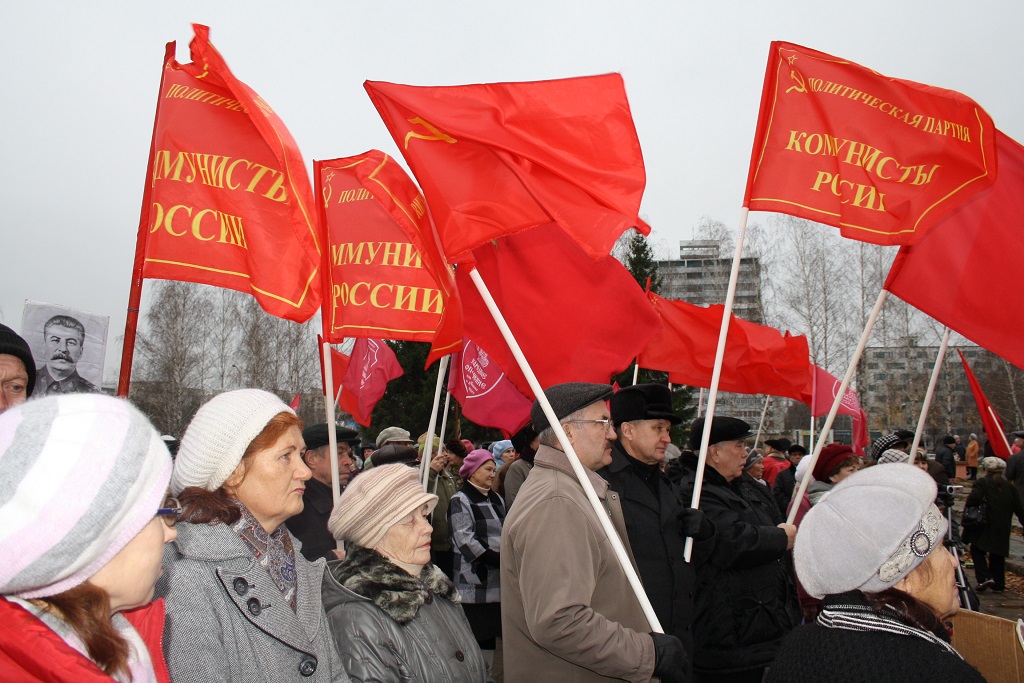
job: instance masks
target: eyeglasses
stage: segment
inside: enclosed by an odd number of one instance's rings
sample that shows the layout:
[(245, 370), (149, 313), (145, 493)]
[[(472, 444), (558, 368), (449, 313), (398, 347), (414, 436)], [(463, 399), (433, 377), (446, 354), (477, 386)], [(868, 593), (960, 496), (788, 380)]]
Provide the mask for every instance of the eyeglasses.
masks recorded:
[(600, 424), (606, 429), (614, 426), (612, 419), (579, 419), (575, 420), (571, 420), (570, 423), (593, 424)]
[(175, 497), (168, 496), (164, 501), (161, 507), (157, 509), (155, 516), (160, 517), (168, 527), (174, 527), (178, 520), (183, 510), (179, 501)]

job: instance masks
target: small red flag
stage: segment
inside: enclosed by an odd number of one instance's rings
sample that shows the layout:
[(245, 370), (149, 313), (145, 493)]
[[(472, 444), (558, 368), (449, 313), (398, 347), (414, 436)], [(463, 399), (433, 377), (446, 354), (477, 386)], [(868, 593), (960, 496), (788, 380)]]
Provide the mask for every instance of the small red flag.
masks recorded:
[(1024, 345), (1020, 341), (1019, 328), (1006, 322), (1024, 304), (1019, 281), (1021, 255), (1024, 251), (1024, 147), (997, 130), (1000, 165), (999, 178), (990, 190), (971, 199), (940, 222), (917, 243), (900, 249), (885, 284), (886, 289), (921, 311), (976, 343), (1024, 369)]
[(744, 203), (751, 210), (785, 213), (837, 227), (845, 237), (882, 245), (912, 244), (949, 211), (992, 184), (996, 175), (995, 127), (985, 110), (961, 93), (885, 76), (859, 65), (791, 43), (772, 42), (770, 51)]
[[(843, 382), (819, 366), (813, 363), (812, 368), (813, 376), (812, 383), (807, 394), (802, 401), (810, 406), (813, 417), (826, 415), (830, 412), (835, 398)], [(867, 428), (867, 416), (855, 392), (848, 388), (840, 404), (837, 414), (845, 414), (853, 417), (853, 427), (852, 444), (854, 451), (862, 455), (870, 441)]]
[(369, 426), (373, 409), (385, 393), (388, 382), (401, 376), (403, 371), (393, 351), (383, 340), (361, 338), (357, 338), (350, 356), (346, 373), (342, 379), (343, 388), (339, 401), (339, 406), (351, 415), (360, 425)]
[(298, 411), (300, 405), (301, 397), (301, 393), (296, 393), (292, 400), (289, 404), (289, 407), (294, 411)]
[(1005, 435), (1004, 426), (983, 391), (961, 350), (957, 349), (961, 360), (977, 406), (984, 430), (995, 454), (1006, 461), (1010, 456), (1010, 450)]
[(518, 391), (495, 361), (475, 342), (467, 339), (463, 341), (462, 351), (453, 355), (447, 390), (459, 401), (465, 418), (481, 426), (497, 428), (511, 434), (518, 432), (529, 420), (532, 400)]
[[(343, 385), (343, 381), (348, 368), (350, 357), (337, 351), (331, 346), (332, 376), (333, 389), (335, 398)], [(320, 363), (323, 396), (327, 397), (327, 391), (326, 376), (324, 368), (323, 348), (324, 340), (322, 336), (317, 334), (318, 348), (318, 356)]]
[(634, 226), (647, 235), (650, 229), (637, 216), (646, 180), (642, 154), (620, 74), (535, 82), (481, 84), (443, 87), (421, 87), (369, 81), (363, 85), (417, 179), (429, 205), (448, 262), (465, 262), (473, 249), (493, 239), (552, 222), (557, 223), (594, 258), (606, 256), (621, 233)]
[(383, 152), (373, 150), (353, 157), (314, 162), (324, 235), (323, 327), (325, 336), (334, 344), (349, 336), (433, 342), (433, 349), (428, 363), (457, 349), (461, 343), (461, 311), (451, 270), (444, 260), (421, 194), (403, 169)]
[(190, 45), (193, 63), (180, 65), (175, 59), (174, 43), (168, 44), (154, 131), (139, 237), (144, 244), (143, 277), (195, 282), (251, 293), (266, 312), (301, 323), (314, 314), (320, 304), (319, 249), (314, 223), (312, 193), (304, 161), (292, 137), (274, 111), (254, 91), (234, 77), (221, 56), (208, 40), (209, 28), (194, 23), (195, 36)]
[[(593, 261), (578, 244), (556, 225), (552, 224), (503, 238), (474, 250), (478, 270), (542, 386), (574, 381), (608, 383), (613, 375), (625, 369), (661, 325), (630, 273), (611, 255)], [(456, 279), (464, 309), (465, 336), (485, 348), (520, 392), (533, 399), (530, 387), (464, 267), (457, 268)]]
[[(765, 394), (802, 399), (810, 379), (808, 346), (805, 336), (796, 336), (731, 316), (719, 385), (719, 390), (747, 394)], [(642, 367), (669, 372), (669, 380), (674, 384), (702, 387), (710, 387), (724, 308), (720, 303), (705, 308), (683, 301), (666, 299), (649, 291), (649, 301), (664, 324), (662, 331), (653, 337), (638, 355), (638, 364)]]

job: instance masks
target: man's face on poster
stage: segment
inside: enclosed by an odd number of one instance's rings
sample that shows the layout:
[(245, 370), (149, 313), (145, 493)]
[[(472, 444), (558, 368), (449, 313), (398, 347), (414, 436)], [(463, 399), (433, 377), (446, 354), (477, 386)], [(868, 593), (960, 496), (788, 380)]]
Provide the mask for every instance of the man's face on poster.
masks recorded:
[(45, 352), (46, 363), (48, 367), (63, 373), (69, 373), (74, 370), (83, 352), (84, 337), (75, 329), (54, 324), (46, 328), (44, 332)]

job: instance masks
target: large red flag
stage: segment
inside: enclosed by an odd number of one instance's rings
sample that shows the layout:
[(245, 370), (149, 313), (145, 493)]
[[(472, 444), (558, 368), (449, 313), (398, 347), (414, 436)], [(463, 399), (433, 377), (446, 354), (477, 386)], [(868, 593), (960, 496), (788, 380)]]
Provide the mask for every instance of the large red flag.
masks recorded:
[[(519, 343), (542, 387), (569, 381), (609, 382), (612, 375), (623, 371), (661, 325), (640, 288), (624, 266), (609, 255), (594, 261), (556, 225), (551, 224), (507, 237), (477, 248), (473, 253), (480, 274)], [(464, 267), (457, 268), (456, 279), (464, 309), (465, 336), (485, 348), (521, 393), (532, 398), (533, 393)]]
[(168, 44), (154, 131), (146, 190), (139, 233), (143, 277), (197, 282), (251, 293), (268, 313), (299, 322), (307, 320), (321, 304), (318, 273), (320, 254), (314, 225), (312, 193), (306, 167), (294, 141), (277, 115), (254, 91), (233, 76), (219, 52), (208, 41), (208, 28), (194, 23), (195, 36), (190, 45), (193, 63), (180, 65), (175, 59), (174, 43)]
[(751, 210), (780, 212), (839, 227), (843, 236), (882, 245), (912, 244), (949, 211), (993, 183), (996, 173), (995, 129), (989, 115), (971, 99), (959, 93), (909, 81), (887, 77), (859, 65), (791, 43), (775, 42), (771, 45), (744, 203)]
[[(796, 336), (731, 316), (719, 385), (719, 390), (749, 394), (767, 394), (801, 399), (810, 379), (808, 346), (805, 336)], [(671, 383), (702, 387), (710, 387), (724, 308), (719, 303), (705, 308), (683, 301), (665, 299), (650, 291), (647, 297), (664, 324), (662, 331), (654, 336), (639, 354), (637, 362), (642, 367), (668, 372)]]
[[(814, 417), (826, 415), (830, 412), (835, 398), (843, 382), (819, 366), (813, 363), (812, 368), (812, 381), (807, 394), (802, 400), (809, 405)], [(863, 455), (870, 440), (867, 428), (867, 416), (855, 392), (848, 388), (845, 393), (837, 413), (853, 416), (853, 426), (852, 445), (855, 451)]]
[(634, 225), (646, 235), (650, 230), (637, 216), (646, 179), (641, 151), (621, 77), (617, 73), (598, 76), (535, 82), (481, 84), (443, 87), (422, 87), (367, 81), (364, 86), (422, 188), (432, 214), (448, 262), (469, 260), (471, 250), (495, 238), (553, 222), (558, 224), (594, 258), (605, 257), (620, 234)]
[(459, 348), (461, 341), (461, 311), (451, 270), (445, 263), (421, 194), (403, 169), (383, 152), (372, 150), (361, 155), (314, 163), (324, 234), (323, 328), (328, 341), (336, 343), (347, 337), (372, 337), (434, 342), (428, 363)]
[(984, 430), (995, 454), (1006, 461), (1010, 456), (1010, 451), (1006, 438), (1003, 424), (985, 395), (961, 350), (958, 347), (957, 351), (961, 360), (977, 406)]
[(513, 435), (529, 421), (532, 400), (518, 391), (495, 361), (475, 342), (465, 339), (461, 351), (453, 356), (447, 390), (458, 400), (465, 418), (479, 425), (497, 428)]
[(917, 243), (900, 249), (885, 284), (887, 290), (962, 335), (1024, 369), (1024, 349), (1018, 328), (1009, 322), (1024, 305), (1019, 275), (1021, 256), (1024, 252), (1024, 147), (997, 131), (1000, 166), (999, 178), (990, 190), (971, 199), (940, 222)]

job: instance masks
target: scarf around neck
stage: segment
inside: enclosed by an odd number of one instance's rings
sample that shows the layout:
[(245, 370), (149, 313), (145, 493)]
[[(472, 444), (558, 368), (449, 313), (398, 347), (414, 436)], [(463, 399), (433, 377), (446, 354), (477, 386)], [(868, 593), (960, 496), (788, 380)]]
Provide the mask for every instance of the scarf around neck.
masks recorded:
[(297, 580), (295, 552), (290, 535), (283, 524), (272, 533), (266, 531), (244, 504), (231, 499), (241, 512), (241, 518), (230, 527), (246, 545), (259, 564), (265, 568), (293, 611), (297, 609)]

